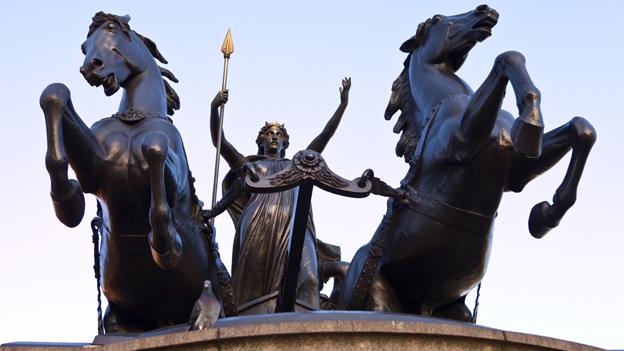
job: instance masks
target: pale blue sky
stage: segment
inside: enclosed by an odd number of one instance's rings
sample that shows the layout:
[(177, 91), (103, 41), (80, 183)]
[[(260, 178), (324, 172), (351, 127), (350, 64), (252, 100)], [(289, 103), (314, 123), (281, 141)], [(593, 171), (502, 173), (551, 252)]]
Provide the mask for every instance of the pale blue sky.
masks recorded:
[[(318, 1), (301, 3), (290, 1), (241, 2), (79, 1), (54, 2), (14, 1), (4, 4), (0, 17), (4, 26), (0, 96), (4, 110), (5, 137), (0, 140), (4, 170), (0, 177), (0, 213), (4, 230), (0, 237), (0, 341), (90, 341), (96, 333), (96, 299), (89, 220), (94, 213), (94, 197), (88, 196), (87, 215), (80, 226), (70, 230), (56, 220), (48, 194), (50, 185), (44, 168), (45, 128), (37, 97), (49, 82), (63, 82), (71, 89), (74, 106), (88, 125), (116, 111), (120, 95), (106, 98), (101, 89), (89, 87), (77, 70), (84, 59), (79, 49), (95, 11), (132, 15), (131, 27), (155, 41), (181, 83), (175, 85), (183, 107), (173, 117), (183, 136), (200, 197), (209, 203), (215, 151), (208, 139), (209, 103), (221, 85), (222, 58), (219, 49), (228, 26), (232, 28), (235, 46), (230, 68), (230, 102), (226, 111), (225, 130), (231, 142), (244, 154), (256, 153), (255, 135), (266, 119), (284, 121), (291, 137), (289, 156), (308, 144), (337, 107), (339, 80), (346, 75), (353, 77), (350, 104), (339, 129), (323, 155), (332, 169), (346, 178), (353, 178), (369, 167), (390, 184), (397, 185), (408, 168), (393, 152), (398, 136), (392, 133), (393, 123), (382, 119), (392, 81), (400, 73), (404, 56), (397, 47), (414, 33), (418, 23), (434, 14), (455, 14), (475, 8), (480, 2), (465, 1), (423, 2)], [(557, 2), (521, 1), (490, 1), (502, 15), (492, 37), (475, 47), (459, 74), (475, 89), (485, 78), (497, 54), (514, 49), (525, 53), (529, 73), (542, 93), (542, 107), (548, 131), (579, 115), (592, 121), (599, 136), (581, 182), (577, 202), (558, 227), (540, 241), (530, 237), (526, 222), (532, 205), (551, 198), (564, 175), (568, 158), (547, 174), (529, 184), (522, 194), (505, 194), (497, 218), (490, 264), (482, 289), (479, 324), (502, 329), (545, 335), (611, 348), (624, 348), (624, 301), (624, 257), (622, 154), (624, 124), (619, 107), (624, 99), (620, 85), (624, 77), (621, 68), (624, 51), (620, 21), (624, 2), (580, 1)], [(313, 200), (318, 237), (342, 247), (344, 259), (349, 261), (356, 249), (369, 240), (386, 209), (384, 198), (347, 199), (316, 191)], [(227, 215), (216, 220), (222, 256), (229, 265), (233, 227)], [(504, 108), (516, 113), (510, 89)]]

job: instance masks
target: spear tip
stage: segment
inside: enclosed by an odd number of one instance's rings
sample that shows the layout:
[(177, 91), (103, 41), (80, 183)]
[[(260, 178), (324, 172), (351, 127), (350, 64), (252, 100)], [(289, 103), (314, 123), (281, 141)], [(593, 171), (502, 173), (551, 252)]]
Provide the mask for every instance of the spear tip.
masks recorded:
[(221, 50), (221, 51), (224, 55), (229, 57), (234, 51), (234, 46), (233, 42), (230, 28), (228, 28), (228, 30), (222, 45)]

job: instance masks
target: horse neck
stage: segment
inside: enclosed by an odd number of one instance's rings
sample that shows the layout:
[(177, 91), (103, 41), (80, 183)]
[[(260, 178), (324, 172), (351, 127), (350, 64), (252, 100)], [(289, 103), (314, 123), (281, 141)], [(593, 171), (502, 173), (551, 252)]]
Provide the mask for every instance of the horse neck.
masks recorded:
[(125, 85), (122, 99), (119, 108), (119, 112), (123, 112), (130, 109), (134, 109), (146, 112), (157, 112), (163, 117), (167, 115), (167, 102), (164, 84), (161, 76), (160, 71), (155, 63), (149, 65), (147, 69), (139, 73), (133, 75)]
[(410, 61), (409, 75), (412, 94), (416, 105), (417, 111), (424, 117), (428, 116), (435, 106), (442, 100), (450, 96), (459, 94), (470, 95), (474, 93), (466, 83), (444, 64), (434, 64), (424, 61), (418, 50), (414, 52)]

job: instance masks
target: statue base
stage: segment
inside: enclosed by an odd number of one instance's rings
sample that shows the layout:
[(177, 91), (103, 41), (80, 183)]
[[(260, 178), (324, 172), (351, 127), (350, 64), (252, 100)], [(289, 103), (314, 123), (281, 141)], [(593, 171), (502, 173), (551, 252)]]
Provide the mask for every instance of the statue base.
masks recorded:
[(175, 349), (180, 350), (296, 350), (300, 351), (315, 350), (442, 350), (446, 351), (463, 350), (477, 350), (481, 351), (496, 350), (558, 350), (597, 351), (602, 349), (572, 342), (540, 336), (499, 330), (472, 324), (441, 319), (399, 314), (364, 312), (326, 311), (322, 312), (274, 314), (220, 319), (213, 328), (189, 332), (185, 331), (185, 326), (165, 328), (138, 335), (98, 335), (91, 344), (11, 343), (0, 346), (0, 351), (19, 351), (30, 350), (41, 351), (114, 350), (118, 351)]

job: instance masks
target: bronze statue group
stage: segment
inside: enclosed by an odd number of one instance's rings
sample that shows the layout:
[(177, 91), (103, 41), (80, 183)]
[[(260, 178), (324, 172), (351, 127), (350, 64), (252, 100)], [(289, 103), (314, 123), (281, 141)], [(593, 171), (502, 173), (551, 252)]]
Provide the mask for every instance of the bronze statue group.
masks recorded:
[[(228, 101), (228, 90), (218, 92), (211, 105), (211, 136), (230, 168), (223, 181), (224, 200), (219, 203), (230, 215), (236, 227), (230, 275), (220, 258), (209, 217), (219, 214), (202, 209), (202, 203), (197, 197), (181, 137), (170, 116), (179, 108), (179, 98), (167, 80), (177, 82), (173, 73), (155, 62), (167, 63), (154, 42), (129, 28), (129, 18), (100, 12), (95, 15), (82, 48), (85, 59), (80, 71), (91, 86), (102, 86), (107, 97), (124, 89), (118, 112), (87, 127), (72, 106), (69, 89), (58, 82), (45, 88), (40, 101), (46, 119), (47, 137), (46, 167), (51, 179), (51, 195), (57, 218), (71, 228), (81, 223), (85, 210), (83, 192), (97, 196), (100, 245), (101, 288), (109, 303), (102, 321), (106, 332), (141, 332), (186, 322), (205, 285), (222, 305), (221, 317), (274, 312), (284, 277), (298, 192), (294, 189), (272, 192), (255, 192), (245, 187), (246, 176), (265, 177), (285, 173), (294, 161), (285, 156), (290, 138), (283, 124), (268, 121), (257, 133), (258, 154), (243, 156), (220, 131), (218, 108)], [(387, 211), (372, 237), (348, 263), (341, 261), (338, 247), (317, 240), (311, 213), (307, 217), (296, 290), (295, 311), (330, 309), (398, 312), (474, 321), (464, 297), (483, 279), (491, 246), (493, 222), (504, 191), (520, 191), (530, 181), (553, 166), (572, 149), (572, 157), (565, 177), (551, 202), (539, 202), (529, 213), (529, 232), (538, 239), (556, 226), (576, 199), (576, 191), (587, 158), (597, 135), (589, 122), (579, 116), (545, 134), (540, 107), (541, 95), (526, 70), (524, 57), (518, 51), (499, 54), (489, 75), (475, 92), (456, 75), (472, 48), (491, 35), (499, 14), (484, 4), (468, 12), (453, 16), (437, 15), (418, 25), (417, 32), (400, 47), (407, 55), (403, 70), (394, 83), (385, 116), (388, 120), (401, 111), (393, 131), (401, 134), (396, 147), (397, 156), (404, 157), (409, 169), (397, 188), (380, 189), (381, 180), (372, 181), (372, 193), (389, 196)], [(307, 146), (311, 156), (320, 154), (331, 139), (347, 107), (352, 78), (344, 78), (340, 88), (340, 104), (318, 136)], [(500, 109), (508, 82), (514, 88), (519, 117)], [(321, 299), (320, 286), (331, 276), (337, 281), (332, 296)], [(72, 167), (78, 179), (68, 179), (68, 166)]]

